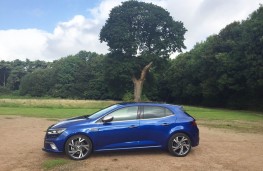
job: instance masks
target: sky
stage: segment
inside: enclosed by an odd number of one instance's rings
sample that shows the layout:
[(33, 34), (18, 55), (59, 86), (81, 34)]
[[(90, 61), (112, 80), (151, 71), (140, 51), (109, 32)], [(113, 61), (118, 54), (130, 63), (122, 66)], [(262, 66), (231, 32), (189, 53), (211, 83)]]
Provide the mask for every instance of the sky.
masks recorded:
[[(112, 8), (121, 4), (124, 0), (0, 0), (0, 60), (11, 61), (17, 59), (24, 60), (26, 59), (52, 61), (69, 55), (73, 55), (83, 50), (105, 54), (109, 51), (106, 43), (99, 42), (99, 34), (100, 30), (106, 21)], [(263, 3), (263, 0), (139, 0), (141, 1), (158, 5), (169, 11), (174, 20), (183, 22), (186, 29), (188, 30), (185, 35), (185, 44), (187, 48), (183, 51), (189, 51), (198, 42), (204, 41), (207, 37), (213, 34), (218, 34), (221, 29), (234, 21), (240, 21), (244, 20)]]

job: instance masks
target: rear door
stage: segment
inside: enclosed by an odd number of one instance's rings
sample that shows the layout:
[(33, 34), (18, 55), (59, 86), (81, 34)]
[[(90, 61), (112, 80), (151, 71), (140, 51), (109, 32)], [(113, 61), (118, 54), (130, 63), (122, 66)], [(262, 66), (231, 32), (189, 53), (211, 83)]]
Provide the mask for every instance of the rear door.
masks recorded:
[(140, 135), (140, 146), (159, 146), (164, 145), (165, 142), (169, 135), (170, 130), (174, 127), (176, 118), (174, 114), (168, 109), (164, 107), (158, 106), (143, 106), (142, 108), (142, 112), (140, 116), (140, 125), (139, 129)]

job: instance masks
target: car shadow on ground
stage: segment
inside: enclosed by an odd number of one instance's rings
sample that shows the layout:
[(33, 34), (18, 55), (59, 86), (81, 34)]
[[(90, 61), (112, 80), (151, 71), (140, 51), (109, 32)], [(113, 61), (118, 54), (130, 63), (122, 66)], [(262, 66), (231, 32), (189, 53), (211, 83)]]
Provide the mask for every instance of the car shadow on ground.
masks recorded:
[[(96, 157), (96, 158), (108, 156), (109, 157), (114, 157), (131, 156), (150, 155), (157, 155), (155, 156), (162, 155), (171, 156), (168, 152), (168, 151), (157, 149), (134, 149), (132, 150), (117, 150), (107, 151), (93, 152), (90, 157)], [(64, 159), (68, 159), (68, 158), (65, 153), (49, 153), (45, 152), (44, 154), (46, 158), (53, 159), (58, 159), (56, 158)]]
[(44, 157), (50, 159), (69, 159), (66, 155), (65, 153), (56, 153), (42, 152), (44, 153)]
[[(152, 149), (135, 149), (131, 150), (115, 150), (109, 151), (93, 152), (89, 158), (111, 157), (115, 157), (134, 156), (148, 156), (146, 155), (153, 156), (161, 156), (159, 155), (166, 156), (170, 157), (168, 156), (174, 157), (170, 154), (169, 154), (168, 150)], [(57, 158), (64, 159), (69, 159), (65, 153), (44, 153), (45, 157), (51, 159), (59, 159)], [(191, 152), (187, 155), (191, 156), (195, 156), (196, 154), (196, 149), (197, 151), (199, 150), (195, 148), (191, 150)]]
[(133, 156), (137, 155), (135, 156), (146, 155), (169, 155), (168, 151), (157, 149), (134, 149), (132, 150), (121, 150), (107, 151), (99, 152), (95, 152), (90, 156), (93, 157), (110, 156), (116, 157), (127, 156)]

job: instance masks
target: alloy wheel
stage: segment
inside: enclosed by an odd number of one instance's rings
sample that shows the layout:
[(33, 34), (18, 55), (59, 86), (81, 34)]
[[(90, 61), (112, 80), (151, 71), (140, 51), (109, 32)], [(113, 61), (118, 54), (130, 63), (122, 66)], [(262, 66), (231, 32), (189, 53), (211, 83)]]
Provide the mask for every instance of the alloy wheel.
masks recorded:
[(67, 155), (73, 159), (78, 160), (84, 159), (84, 158), (88, 157), (91, 152), (92, 148), (92, 146), (91, 141), (85, 136), (81, 135), (77, 135), (68, 139), (68, 141), (66, 143), (66, 151)]
[(191, 148), (191, 143), (190, 138), (186, 135), (182, 133), (178, 133), (171, 137), (171, 138), (169, 142), (169, 149), (170, 153), (176, 156), (182, 157), (187, 155), (190, 152)]

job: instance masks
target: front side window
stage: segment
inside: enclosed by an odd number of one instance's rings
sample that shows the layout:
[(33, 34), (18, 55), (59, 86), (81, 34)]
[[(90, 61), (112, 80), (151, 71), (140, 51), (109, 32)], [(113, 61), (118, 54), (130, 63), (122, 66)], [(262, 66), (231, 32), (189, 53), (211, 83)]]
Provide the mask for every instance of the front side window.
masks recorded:
[(120, 121), (129, 120), (133, 120), (137, 119), (138, 110), (138, 106), (134, 106), (130, 107), (126, 107), (113, 112), (107, 116), (113, 116), (113, 121)]
[(91, 119), (97, 118), (110, 111), (119, 106), (117, 105), (112, 105), (112, 106), (105, 108), (87, 117)]
[(144, 112), (142, 116), (142, 119), (158, 118), (159, 118), (167, 116), (172, 115), (172, 112), (168, 109), (163, 107), (155, 106), (144, 106)]

